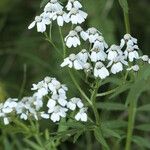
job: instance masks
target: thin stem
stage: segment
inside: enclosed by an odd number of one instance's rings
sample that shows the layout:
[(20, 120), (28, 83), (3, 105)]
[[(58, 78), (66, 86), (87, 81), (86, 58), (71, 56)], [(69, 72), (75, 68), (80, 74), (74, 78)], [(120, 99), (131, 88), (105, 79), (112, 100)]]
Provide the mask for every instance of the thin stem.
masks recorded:
[(59, 49), (52, 41), (48, 36), (46, 32), (44, 34), (46, 38), (46, 39), (54, 48), (60, 56), (62, 56), (61, 51), (60, 53)]
[(52, 23), (50, 25), (49, 34), (49, 38), (52, 42)]
[(20, 91), (18, 98), (19, 96), (19, 100), (21, 98), (24, 91), (25, 86), (26, 82), (26, 74), (27, 68), (25, 63), (24, 65), (24, 69), (23, 80)]
[(62, 43), (63, 49), (63, 58), (67, 57), (66, 56), (66, 48), (63, 36), (62, 32), (61, 27), (59, 27), (59, 31)]
[(75, 78), (70, 69), (68, 69), (69, 73), (70, 76), (76, 87), (84, 98), (86, 99), (88, 103), (92, 106), (92, 102), (90, 100), (81, 88), (77, 82)]
[(91, 100), (93, 105), (92, 109), (93, 108), (94, 113), (96, 121), (96, 124), (99, 125), (100, 123), (100, 119), (99, 115), (96, 104), (96, 98), (97, 94), (100, 84), (100, 83), (101, 82), (97, 81), (91, 96)]
[(128, 13), (124, 12), (124, 19), (126, 31), (126, 33), (130, 33), (130, 28), (129, 15)]
[(108, 95), (114, 93), (118, 88), (119, 87), (116, 88), (106, 92), (97, 94), (97, 97), (100, 97)]
[(132, 137), (134, 126), (135, 121), (136, 107), (136, 102), (135, 101), (131, 101), (128, 112), (129, 115), (127, 116), (129, 116), (128, 121), (128, 125), (127, 134), (126, 143), (125, 150), (131, 150), (131, 145)]

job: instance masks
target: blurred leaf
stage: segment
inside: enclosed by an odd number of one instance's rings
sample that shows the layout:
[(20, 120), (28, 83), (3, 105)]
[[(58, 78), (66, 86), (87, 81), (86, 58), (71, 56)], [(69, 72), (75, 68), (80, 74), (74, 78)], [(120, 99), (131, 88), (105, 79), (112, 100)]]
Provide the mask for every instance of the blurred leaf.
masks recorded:
[(136, 110), (141, 111), (150, 111), (150, 104), (146, 104), (146, 105), (141, 106)]
[(79, 137), (82, 135), (83, 131), (79, 131), (75, 134), (74, 138), (73, 143), (76, 143)]
[(102, 129), (103, 135), (107, 137), (115, 137), (120, 139), (121, 137), (118, 133), (113, 130), (103, 126)]
[(41, 8), (45, 6), (49, 1), (50, 0), (42, 0), (40, 6)]
[(124, 104), (116, 103), (100, 102), (98, 103), (97, 104), (97, 108), (108, 110), (114, 111), (121, 110), (125, 110), (126, 108)]
[(101, 130), (97, 127), (94, 129), (94, 135), (98, 142), (104, 146), (107, 150), (109, 150), (109, 148), (108, 144), (107, 144), (105, 139), (104, 138)]
[(128, 13), (128, 8), (129, 10), (128, 5), (128, 4), (127, 0), (119, 0), (119, 3), (125, 13)]
[(34, 150), (43, 150), (43, 148), (42, 148), (37, 144), (33, 142), (30, 140), (25, 139), (24, 142), (28, 144), (28, 146), (29, 146)]
[(124, 92), (129, 89), (130, 89), (131, 85), (131, 83), (128, 83), (124, 84), (118, 87), (115, 93), (110, 96), (109, 99), (111, 99), (117, 96), (123, 92)]
[(146, 148), (150, 148), (150, 142), (144, 138), (139, 136), (133, 136), (133, 139), (132, 137), (133, 142), (140, 146), (142, 146)]
[(150, 124), (142, 124), (135, 127), (135, 128), (142, 131), (150, 131)]
[(129, 93), (126, 101), (126, 105), (128, 105), (130, 101), (135, 101), (133, 102), (137, 103), (137, 101), (142, 92), (146, 91), (146, 90), (150, 89), (148, 77), (150, 77), (150, 65), (145, 65), (144, 68), (143, 66), (139, 72), (134, 84), (132, 85), (130, 89), (131, 89)]
[(112, 83), (117, 85), (121, 85), (122, 83), (122, 79), (117, 78), (113, 77), (109, 77), (107, 78), (103, 81), (101, 85), (104, 85), (108, 83)]
[(127, 122), (122, 120), (112, 120), (110, 121), (106, 121), (102, 123), (102, 126), (107, 126), (107, 127), (112, 129), (116, 129), (120, 128), (125, 127), (127, 126)]

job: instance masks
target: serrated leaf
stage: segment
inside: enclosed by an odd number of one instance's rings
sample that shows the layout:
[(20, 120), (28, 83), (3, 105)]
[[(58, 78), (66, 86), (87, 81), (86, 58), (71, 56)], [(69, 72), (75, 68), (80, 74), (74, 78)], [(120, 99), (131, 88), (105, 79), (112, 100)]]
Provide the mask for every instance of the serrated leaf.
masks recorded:
[(128, 5), (128, 4), (127, 0), (119, 0), (119, 3), (125, 13), (128, 13), (128, 8), (129, 10)]
[(25, 139), (24, 142), (28, 144), (33, 150), (42, 150), (42, 148), (37, 144), (29, 140)]
[(94, 135), (98, 142), (104, 146), (107, 150), (109, 150), (109, 147), (107, 143), (106, 142), (106, 141), (103, 136), (101, 131), (97, 126), (94, 130)]
[(121, 138), (121, 137), (118, 133), (111, 129), (104, 127), (102, 127), (102, 131), (104, 136), (109, 137), (115, 137), (119, 139)]
[(98, 103), (97, 104), (97, 108), (108, 110), (114, 111), (121, 110), (125, 110), (126, 108), (124, 104), (116, 103), (100, 102)]
[(149, 133), (150, 129), (150, 124), (142, 124), (135, 127), (135, 128), (142, 131), (148, 131)]
[(141, 111), (150, 111), (150, 104), (145, 105), (141, 106), (136, 110)]
[(81, 135), (82, 135), (83, 131), (79, 131), (75, 134), (74, 138), (73, 143), (77, 143), (76, 142)]
[(50, 0), (42, 0), (40, 6), (41, 8), (45, 6), (49, 1)]
[(127, 127), (127, 122), (122, 120), (112, 120), (110, 121), (106, 121), (102, 123), (102, 126), (105, 126), (111, 129), (116, 129), (124, 127)]
[(146, 139), (142, 137), (138, 136), (133, 136), (132, 141), (137, 144), (137, 145), (142, 146), (146, 148), (150, 148), (150, 142)]

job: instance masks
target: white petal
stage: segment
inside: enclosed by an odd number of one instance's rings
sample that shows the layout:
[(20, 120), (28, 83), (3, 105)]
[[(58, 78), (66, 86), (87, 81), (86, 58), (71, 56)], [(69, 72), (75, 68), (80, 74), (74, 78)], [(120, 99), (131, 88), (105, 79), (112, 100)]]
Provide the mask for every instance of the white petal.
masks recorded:
[(63, 26), (64, 22), (63, 17), (62, 16), (58, 16), (57, 19), (57, 23), (59, 26)]
[(28, 27), (28, 29), (31, 29), (35, 26), (36, 22), (34, 20)]
[(49, 99), (48, 104), (47, 102), (47, 107), (50, 108), (51, 108), (55, 107), (56, 103), (56, 101), (52, 99)]

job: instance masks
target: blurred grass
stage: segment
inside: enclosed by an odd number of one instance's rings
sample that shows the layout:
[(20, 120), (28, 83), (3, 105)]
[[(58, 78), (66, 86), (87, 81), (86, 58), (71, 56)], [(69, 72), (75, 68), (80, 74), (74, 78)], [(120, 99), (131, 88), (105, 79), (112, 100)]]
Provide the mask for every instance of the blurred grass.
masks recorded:
[[(72, 87), (72, 92), (75, 96), (77, 93), (77, 91), (73, 89), (74, 85), (70, 84), (70, 80), (65, 72), (59, 66), (61, 60), (53, 49), (53, 47), (48, 43), (44, 40), (44, 36), (35, 30), (28, 31), (27, 27), (32, 20), (34, 19), (35, 15), (40, 13), (40, 0), (0, 0), (0, 101), (4, 101), (5, 97), (15, 97), (19, 95), (20, 90), (23, 79), (24, 71), (24, 63), (27, 67), (26, 75), (27, 79), (23, 96), (30, 94), (31, 84), (38, 81), (44, 77), (48, 75), (52, 76), (56, 76), (60, 80)], [(119, 41), (125, 32), (123, 14), (117, 0), (82, 0), (85, 9), (89, 15), (88, 19), (83, 26), (86, 28), (93, 26), (98, 28), (103, 34), (106, 40), (110, 44), (115, 43), (113, 42), (119, 43)], [(133, 0), (129, 2), (129, 12), (131, 27), (131, 31), (133, 36), (139, 39), (139, 45), (143, 53), (150, 54), (149, 48), (150, 32), (150, 0)], [(10, 145), (10, 142), (13, 137), (10, 135), (3, 138), (1, 135), (0, 146), (2, 143), (3, 143), (6, 150), (12, 150), (17, 147), (17, 148), (22, 147), (18, 141), (18, 137), (15, 137), (15, 144)], [(53, 26), (53, 40), (57, 43), (58, 47), (61, 47), (61, 43), (56, 41), (58, 41), (58, 30), (57, 26)], [(143, 104), (148, 102), (149, 98), (150, 92), (142, 95)], [(66, 36), (68, 31), (67, 27), (63, 30)], [(149, 118), (145, 117), (139, 116), (146, 121)], [(83, 87), (86, 88), (86, 85), (83, 84)], [(3, 150), (3, 148), (0, 147), (0, 150)]]

